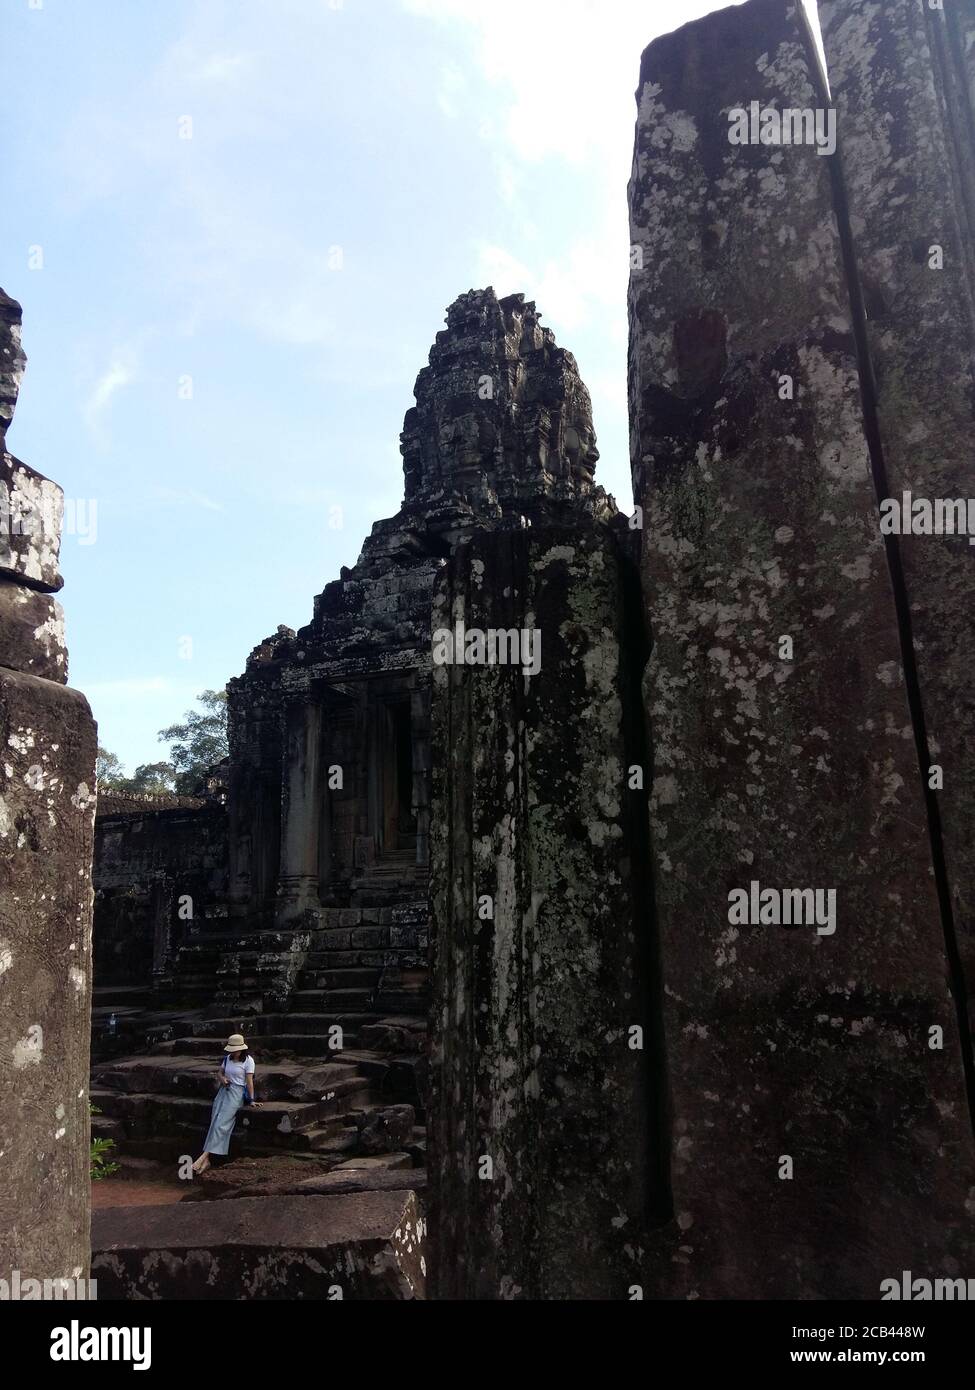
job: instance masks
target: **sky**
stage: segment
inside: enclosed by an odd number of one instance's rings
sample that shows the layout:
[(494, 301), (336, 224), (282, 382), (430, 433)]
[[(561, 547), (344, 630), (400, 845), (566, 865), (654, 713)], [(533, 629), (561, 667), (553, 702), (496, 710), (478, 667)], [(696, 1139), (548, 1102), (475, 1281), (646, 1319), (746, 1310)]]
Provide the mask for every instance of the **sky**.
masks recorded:
[(155, 735), (192, 705), (198, 693), (242, 672), (249, 651), (281, 623), (296, 628), (310, 621), (313, 596), (355, 560), (373, 521), (396, 513), (403, 495), (398, 436), (420, 370), (450, 302), (467, 289), (492, 284), (500, 295), (522, 290), (577, 361), (593, 398), (601, 483), (630, 508), (626, 404), (627, 181), (630, 167), (640, 52), (655, 37), (722, 6), (700, 0), (61, 0), (0, 0), (5, 85), (0, 285), (23, 304), (27, 367), (7, 448), (64, 487), (68, 517), (61, 551), (71, 684), (89, 696), (102, 743), (132, 769), (166, 755)]

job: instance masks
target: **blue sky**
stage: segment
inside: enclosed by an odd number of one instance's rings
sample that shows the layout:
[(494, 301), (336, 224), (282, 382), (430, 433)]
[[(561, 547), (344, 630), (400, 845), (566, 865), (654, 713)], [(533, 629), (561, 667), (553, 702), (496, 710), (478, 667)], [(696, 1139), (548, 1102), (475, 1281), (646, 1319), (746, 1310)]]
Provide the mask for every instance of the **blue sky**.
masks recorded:
[(181, 715), (198, 692), (242, 671), (249, 650), (281, 622), (297, 628), (310, 619), (313, 595), (355, 558), (373, 520), (395, 513), (403, 492), (398, 437), (416, 378), (450, 301), (475, 285), (524, 291), (578, 362), (593, 397), (602, 483), (629, 507), (626, 400), (627, 193), (640, 51), (654, 37), (717, 7), (706, 0), (492, 0), (42, 0), (2, 0), (5, 88), (2, 286), (23, 304), (28, 365), (8, 447), (62, 485), (77, 518), (61, 549), (72, 683), (89, 695), (103, 742), (130, 766), (165, 755), (155, 732)]

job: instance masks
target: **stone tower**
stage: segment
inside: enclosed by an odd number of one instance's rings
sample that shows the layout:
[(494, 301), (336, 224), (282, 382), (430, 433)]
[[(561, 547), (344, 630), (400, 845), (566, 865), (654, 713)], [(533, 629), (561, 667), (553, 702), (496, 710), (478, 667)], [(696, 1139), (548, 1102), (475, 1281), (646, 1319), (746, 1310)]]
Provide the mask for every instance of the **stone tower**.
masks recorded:
[[(435, 583), (453, 547), (473, 531), (508, 531), (614, 515), (615, 507), (593, 480), (595, 449), (590, 400), (572, 354), (560, 348), (521, 294), (499, 300), (491, 288), (462, 295), (453, 304), (415, 386), (416, 405), (406, 413), (402, 437), (405, 502), (396, 516), (375, 523), (356, 564), (317, 596), (311, 622), (296, 633), (282, 629), (253, 652), (246, 674), (231, 685), (231, 899), (236, 917), (267, 924), (314, 920), (317, 904), (351, 903), (363, 876), (407, 855), (423, 879), (429, 855), (429, 676), (431, 660), (430, 608)], [(327, 787), (327, 768), (342, 768), (341, 786)]]
[(63, 504), (61, 489), (5, 450), (25, 361), (20, 337), (21, 307), (0, 290), (0, 747), (0, 1051), (5, 1079), (0, 1098), (0, 1280), (18, 1268), (23, 1280), (84, 1277), (89, 1261), (89, 1126), (87, 1097), (91, 985), (90, 973), (96, 728), (84, 696), (69, 688), (62, 609), (54, 596), (62, 585), (58, 562)]

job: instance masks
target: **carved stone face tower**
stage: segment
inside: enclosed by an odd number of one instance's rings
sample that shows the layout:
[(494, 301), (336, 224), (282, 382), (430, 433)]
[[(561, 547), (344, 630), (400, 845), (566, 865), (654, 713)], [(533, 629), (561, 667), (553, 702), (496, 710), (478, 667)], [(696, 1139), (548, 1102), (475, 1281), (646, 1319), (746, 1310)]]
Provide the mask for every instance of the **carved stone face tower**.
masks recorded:
[(597, 458), (590, 398), (573, 355), (557, 345), (551, 329), (541, 327), (535, 305), (519, 293), (499, 300), (491, 287), (462, 294), (447, 310), (447, 329), (438, 333), (427, 367), (420, 371), (415, 388), (416, 406), (407, 413), (401, 438), (405, 479), (405, 509), (427, 508), (436, 516), (443, 508), (472, 513), (470, 522), (494, 526), (523, 525), (526, 520), (550, 520), (596, 498), (594, 468)]

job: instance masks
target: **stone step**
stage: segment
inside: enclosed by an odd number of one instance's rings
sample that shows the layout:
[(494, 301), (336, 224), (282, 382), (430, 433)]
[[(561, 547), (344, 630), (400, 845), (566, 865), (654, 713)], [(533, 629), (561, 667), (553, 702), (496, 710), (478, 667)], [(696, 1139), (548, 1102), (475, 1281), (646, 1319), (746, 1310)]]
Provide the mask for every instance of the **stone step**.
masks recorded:
[(392, 1059), (377, 1052), (353, 1047), (344, 1049), (339, 1055), (346, 1064), (354, 1068), (357, 1073), (369, 1079), (377, 1089), (390, 1073)]
[[(168, 1134), (177, 1134), (179, 1129), (204, 1136), (209, 1123), (212, 1098), (132, 1093), (109, 1090), (93, 1089), (90, 1097), (104, 1115), (124, 1122), (127, 1138), (151, 1138), (161, 1130)], [(340, 1097), (331, 1100), (310, 1102), (282, 1101), (263, 1102), (260, 1109), (249, 1107), (238, 1118), (238, 1127), (246, 1119), (248, 1129), (266, 1139), (275, 1135), (289, 1136), (319, 1125), (342, 1110)]]
[[(334, 1047), (334, 1036), (328, 1033), (327, 1020), (322, 1020), (323, 1030), (320, 1034), (306, 1033), (284, 1033), (261, 1036), (252, 1043), (252, 1050), (259, 1066), (278, 1054), (290, 1054), (297, 1058), (343, 1060), (348, 1049), (361, 1046), (362, 1040), (359, 1032), (342, 1027), (343, 1048)], [(218, 1039), (199, 1037), (186, 1037), (163, 1041), (152, 1047), (150, 1055), (155, 1057), (172, 1056), (191, 1056), (195, 1058), (219, 1059), (224, 1039), (223, 1035)]]
[(99, 1139), (110, 1140), (117, 1143), (125, 1139), (125, 1128), (121, 1120), (101, 1114), (91, 1116), (91, 1139)]
[[(96, 1067), (93, 1072), (93, 1085), (120, 1092), (201, 1097), (212, 1102), (217, 1086), (218, 1060), (190, 1055), (171, 1055), (129, 1058)], [(260, 1066), (256, 1076), (257, 1093), (260, 1100), (320, 1100), (326, 1096), (358, 1096), (368, 1090), (368, 1079), (346, 1060), (334, 1058), (307, 1066), (301, 1062), (278, 1062)]]
[(333, 1172), (346, 1172), (368, 1170), (394, 1171), (414, 1168), (413, 1160), (408, 1153), (402, 1152), (371, 1156), (360, 1156), (354, 1157), (337, 1165)]
[(335, 933), (334, 944), (328, 948), (307, 953), (303, 967), (304, 972), (322, 971), (346, 968), (376, 970), (385, 965), (387, 955), (392, 948), (389, 943), (390, 928), (374, 926), (354, 930), (361, 937), (355, 944), (351, 939), (354, 932), (346, 931)]
[(372, 1001), (374, 992), (373, 988), (337, 989), (314, 989), (297, 989), (291, 996), (292, 1007), (301, 1012), (319, 1010), (323, 1013), (338, 1010), (352, 1010), (368, 1006)]
[[(277, 1156), (284, 1153), (297, 1158), (317, 1157), (339, 1161), (355, 1152), (359, 1130), (340, 1115), (307, 1128), (285, 1132), (278, 1130), (255, 1130), (246, 1116), (238, 1121), (231, 1139), (228, 1157), (231, 1161), (243, 1157)], [(120, 1142), (118, 1156), (135, 1155), (171, 1163), (183, 1155), (198, 1156), (206, 1131), (206, 1123), (193, 1122), (168, 1124), (154, 1132), (151, 1138), (131, 1136)]]
[(381, 1010), (381, 1014), (395, 1012), (417, 1016), (426, 1015), (429, 1002), (429, 987), (418, 989), (383, 989), (376, 995), (375, 1004)]
[(327, 966), (321, 968), (316, 961), (311, 967), (307, 961), (301, 977), (309, 981), (308, 988), (319, 990), (337, 990), (361, 988), (372, 990), (378, 981), (381, 973), (380, 967), (331, 968)]
[(294, 1136), (296, 1142), (294, 1147), (323, 1156), (331, 1154), (351, 1154), (356, 1148), (359, 1141), (359, 1129), (355, 1126), (348, 1125), (335, 1130), (327, 1126), (314, 1126), (306, 1130), (301, 1131)]
[(364, 1025), (361, 1030), (362, 1046), (367, 1050), (388, 1054), (414, 1053), (422, 1051), (425, 1046), (427, 1027), (425, 1013), (385, 1015), (375, 1023)]
[[(275, 1099), (271, 1078), (288, 1078), (300, 1076), (307, 1072), (316, 1077), (323, 1068), (308, 1065), (316, 1058), (323, 1064), (366, 1078), (374, 1089), (381, 1089), (392, 1097), (413, 1102), (418, 1101), (417, 1067), (422, 1078), (425, 1060), (417, 1050), (419, 1043), (413, 1043), (410, 1051), (400, 1057), (389, 1048), (376, 1049), (360, 1045), (354, 1034), (344, 1033), (345, 1048), (333, 1049), (329, 1035), (293, 1034), (274, 1035), (261, 1039), (256, 1057), (259, 1095)], [(219, 1041), (202, 1038), (182, 1038), (158, 1044), (147, 1057), (128, 1060), (120, 1075), (133, 1076), (130, 1088), (179, 1093), (213, 1094), (208, 1088), (220, 1056)], [(189, 1079), (172, 1087), (157, 1082), (165, 1080), (170, 1070), (177, 1073), (185, 1063), (199, 1069), (200, 1061), (206, 1081), (198, 1086)], [(112, 1089), (126, 1089), (126, 1085), (112, 1085), (112, 1072), (117, 1063), (105, 1063), (93, 1069), (93, 1075)], [(158, 1084), (141, 1086), (133, 1078), (145, 1076)], [(159, 1073), (148, 1071), (148, 1065), (160, 1063)], [(288, 1054), (281, 1062), (273, 1060), (277, 1053)], [(294, 1089), (295, 1080), (288, 1083)]]
[[(382, 1125), (381, 1117), (391, 1113), (386, 1102), (375, 1103), (308, 1123), (305, 1115), (296, 1123), (292, 1109), (267, 1103), (258, 1112), (248, 1109), (240, 1112), (231, 1142), (230, 1157), (279, 1151), (351, 1158), (357, 1155), (371, 1114), (380, 1117), (375, 1124)], [(195, 1107), (173, 1102), (172, 1096), (118, 1094), (113, 1096), (97, 1092), (102, 1106), (123, 1112), (109, 1120), (120, 1153), (134, 1153), (168, 1161), (187, 1153), (197, 1154), (209, 1120), (209, 1106), (198, 1102)], [(265, 1121), (270, 1112), (277, 1123)], [(406, 1147), (413, 1150), (416, 1144), (411, 1140)]]
[(324, 1018), (319, 1021), (323, 1031), (319, 1033), (311, 1032), (271, 1034), (259, 1040), (261, 1053), (269, 1055), (280, 1053), (292, 1054), (297, 1057), (341, 1059), (349, 1047), (358, 1047), (362, 1041), (359, 1031), (342, 1024), (341, 1049), (334, 1046), (336, 1036), (328, 1031), (328, 1020)]
[(306, 937), (309, 933), (304, 929), (273, 928), (249, 931), (233, 930), (202, 932), (179, 946), (179, 955), (204, 950), (231, 951), (247, 949), (269, 952), (288, 951), (296, 935)]
[(328, 1028), (338, 1023), (344, 1030), (375, 1022), (383, 1016), (373, 1012), (339, 1010), (326, 1012), (316, 1011), (275, 1012), (257, 1015), (246, 1019), (222, 1017), (202, 1020), (192, 1028), (194, 1035), (220, 1039), (222, 1048), (228, 1036), (243, 1029), (245, 1038), (255, 1042), (260, 1038), (281, 1033), (327, 1033)]

